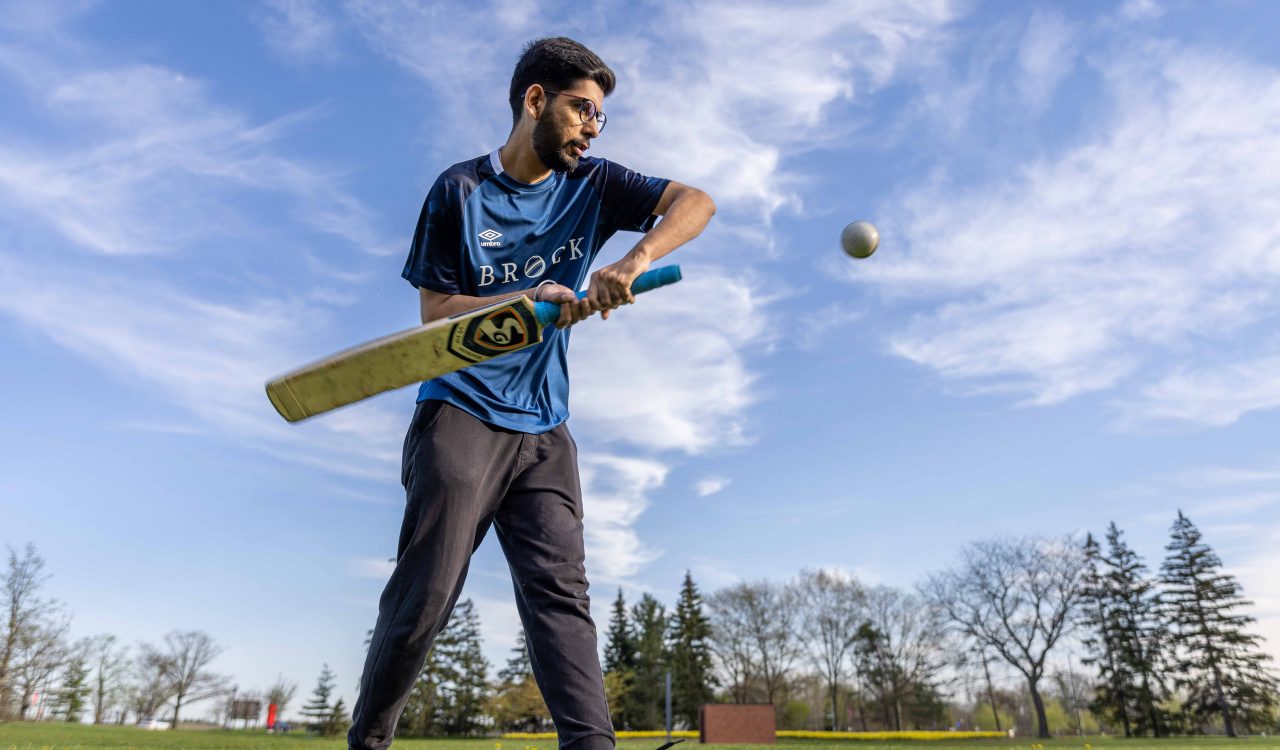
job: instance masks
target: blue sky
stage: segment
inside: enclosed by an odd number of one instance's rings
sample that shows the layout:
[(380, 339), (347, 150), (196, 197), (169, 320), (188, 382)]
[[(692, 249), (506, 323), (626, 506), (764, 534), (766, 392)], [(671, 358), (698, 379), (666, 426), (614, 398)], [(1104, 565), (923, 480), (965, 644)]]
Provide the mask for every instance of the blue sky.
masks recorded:
[[(1114, 519), (1154, 567), (1178, 507), (1197, 522), (1254, 599), (1273, 653), (1280, 649), (1280, 413), (1280, 43), (1280, 5), (1137, 0), (1063, 3), (895, 1), (770, 3), (332, 2), (9, 2), (0, 15), (0, 367), (0, 543), (36, 543), (53, 576), (47, 589), (74, 611), (74, 633), (156, 641), (172, 628), (206, 629), (227, 649), (214, 666), (253, 690), (284, 674), (308, 694), (323, 661), (333, 665), (350, 702), (400, 522), (399, 447), (413, 405), (411, 388), (296, 426), (281, 422), (261, 392), (266, 378), (336, 349), (416, 323), (416, 292), (398, 276), (424, 194), (441, 169), (499, 146), (510, 124), (504, 91), (521, 44), (540, 35), (569, 34), (597, 50), (620, 74), (607, 128), (592, 153), (708, 190), (721, 208), (708, 232), (675, 255), (687, 279), (573, 335), (571, 406), (586, 490), (589, 569), (601, 625), (618, 586), (671, 601), (686, 568), (705, 589), (822, 566), (905, 587), (952, 560), (963, 543), (991, 535), (1099, 531)], [(518, 628), (504, 562), (492, 539), (478, 551), (465, 594), (478, 603), (490, 659), (499, 666)], [(883, 243), (874, 258), (854, 263), (838, 252), (839, 229), (856, 218), (877, 222)], [(625, 233), (604, 249), (613, 258), (630, 248)]]

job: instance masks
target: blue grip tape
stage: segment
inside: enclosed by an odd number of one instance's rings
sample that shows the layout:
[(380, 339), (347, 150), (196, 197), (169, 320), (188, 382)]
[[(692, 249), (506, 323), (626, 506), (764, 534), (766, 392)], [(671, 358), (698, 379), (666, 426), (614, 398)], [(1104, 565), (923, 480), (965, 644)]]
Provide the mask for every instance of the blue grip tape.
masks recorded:
[[(683, 277), (679, 265), (669, 265), (645, 271), (632, 282), (631, 291), (636, 294), (645, 292), (680, 281)], [(560, 305), (552, 302), (536, 302), (535, 307), (535, 314), (539, 323), (544, 326), (553, 325), (560, 317)], [(580, 291), (577, 295), (580, 299), (586, 296), (586, 291)]]

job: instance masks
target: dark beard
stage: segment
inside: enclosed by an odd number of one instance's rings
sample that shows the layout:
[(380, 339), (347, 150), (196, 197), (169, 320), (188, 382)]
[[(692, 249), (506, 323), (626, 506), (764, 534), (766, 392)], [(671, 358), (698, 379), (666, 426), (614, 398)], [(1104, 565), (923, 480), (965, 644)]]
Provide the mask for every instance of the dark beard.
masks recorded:
[(535, 153), (543, 164), (548, 168), (556, 172), (569, 172), (577, 168), (579, 160), (576, 156), (571, 156), (565, 151), (566, 144), (560, 141), (560, 135), (555, 127), (551, 123), (549, 118), (544, 118), (536, 121), (532, 137), (532, 143)]

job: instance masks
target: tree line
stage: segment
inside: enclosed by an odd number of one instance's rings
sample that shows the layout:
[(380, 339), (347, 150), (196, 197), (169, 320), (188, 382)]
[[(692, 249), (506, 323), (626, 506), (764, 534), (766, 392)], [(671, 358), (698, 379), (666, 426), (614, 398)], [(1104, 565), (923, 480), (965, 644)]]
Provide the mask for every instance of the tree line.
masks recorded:
[[(703, 595), (688, 572), (671, 609), (647, 592), (629, 605), (621, 588), (612, 602), (603, 648), (604, 679), (615, 729), (662, 729), (666, 679), (670, 675), (673, 718), (677, 728), (697, 728), (699, 707), (706, 702), (773, 703), (783, 728), (873, 731), (959, 727), (1034, 732), (1046, 738), (1054, 731), (1109, 732), (1127, 736), (1271, 731), (1279, 727), (1276, 679), (1240, 586), (1187, 517), (1178, 512), (1158, 575), (1150, 571), (1112, 523), (1101, 542), (1094, 536), (999, 538), (967, 544), (954, 563), (911, 589), (866, 585), (854, 577), (825, 570), (803, 570), (791, 579), (740, 582)], [(100, 722), (166, 714), (176, 724), (183, 706), (212, 697), (226, 697), (228, 679), (207, 669), (220, 649), (204, 633), (175, 631), (160, 645), (140, 644), (134, 653), (108, 635), (67, 644), (67, 619), (57, 604), (38, 597), (43, 562), (29, 545), (23, 557), (10, 550), (5, 592), (10, 611), (0, 661), (0, 717), (24, 718), (33, 690), (56, 684), (50, 709), (59, 718)], [(502, 731), (541, 731), (553, 728), (533, 676), (523, 634), (495, 676), (483, 654), (479, 618), (470, 599), (460, 602), (425, 662), (397, 730), (401, 736), (479, 735)], [(312, 728), (328, 735), (342, 731), (350, 717), (343, 701), (334, 699), (336, 678), (326, 664), (302, 713)], [(284, 708), (297, 687), (280, 680), (264, 697)]]

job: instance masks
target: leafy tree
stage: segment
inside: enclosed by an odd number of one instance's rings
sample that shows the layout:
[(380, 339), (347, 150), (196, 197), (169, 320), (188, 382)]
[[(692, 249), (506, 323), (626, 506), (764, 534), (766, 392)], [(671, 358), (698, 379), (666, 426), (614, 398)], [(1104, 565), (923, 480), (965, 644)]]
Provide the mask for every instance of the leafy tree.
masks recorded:
[(1246, 630), (1256, 619), (1239, 611), (1252, 605), (1233, 576), (1221, 572), (1222, 561), (1203, 540), (1200, 532), (1180, 510), (1172, 528), (1161, 578), (1164, 588), (1165, 616), (1170, 625), (1170, 639), (1174, 649), (1175, 681), (1186, 695), (1184, 710), (1197, 722), (1218, 716), (1228, 737), (1237, 735), (1237, 719), (1248, 725), (1266, 721), (1275, 701), (1276, 680), (1269, 670), (1270, 656), (1261, 650), (1260, 638)]
[(319, 677), (311, 698), (301, 710), (302, 715), (309, 719), (312, 727), (323, 733), (333, 714), (334, 704), (329, 701), (333, 697), (336, 680), (335, 676), (326, 662)]
[(711, 633), (710, 621), (703, 609), (703, 600), (690, 574), (687, 570), (670, 626), (670, 661), (672, 676), (672, 717), (690, 727), (698, 727), (700, 706), (713, 700), (716, 681), (713, 672), (712, 656), (709, 641)]

